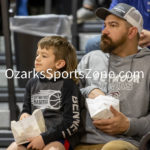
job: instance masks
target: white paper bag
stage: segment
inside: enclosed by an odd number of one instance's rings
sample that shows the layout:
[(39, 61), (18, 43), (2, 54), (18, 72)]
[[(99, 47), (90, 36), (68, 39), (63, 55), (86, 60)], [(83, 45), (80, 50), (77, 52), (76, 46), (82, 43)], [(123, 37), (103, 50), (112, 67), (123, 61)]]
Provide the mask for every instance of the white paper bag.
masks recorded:
[(99, 96), (94, 99), (87, 98), (86, 100), (86, 104), (87, 108), (89, 111), (90, 115), (93, 120), (103, 119), (107, 119), (112, 117), (113, 115), (111, 111), (110, 112), (110, 108), (111, 104), (117, 111), (120, 111), (119, 104), (119, 100), (113, 97), (109, 96), (99, 95), (101, 96)]
[(17, 121), (11, 121), (11, 129), (14, 137), (17, 144), (18, 145), (23, 144), (28, 142), (27, 139), (30, 138), (35, 137), (41, 135), (39, 134), (46, 131), (45, 122), (43, 116), (43, 115), (40, 109), (36, 109), (31, 116), (28, 117), (16, 122)]

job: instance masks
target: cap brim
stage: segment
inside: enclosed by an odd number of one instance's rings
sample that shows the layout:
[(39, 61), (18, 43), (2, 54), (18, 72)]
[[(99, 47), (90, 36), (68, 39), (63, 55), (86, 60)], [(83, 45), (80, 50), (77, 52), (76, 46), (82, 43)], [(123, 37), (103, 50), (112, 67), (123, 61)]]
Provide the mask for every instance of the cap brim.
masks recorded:
[(114, 9), (110, 10), (109, 10), (103, 7), (99, 8), (98, 8), (95, 13), (97, 16), (103, 20), (105, 20), (106, 17), (111, 14), (116, 16), (120, 18), (125, 20), (122, 16), (118, 15), (115, 11), (112, 10)]

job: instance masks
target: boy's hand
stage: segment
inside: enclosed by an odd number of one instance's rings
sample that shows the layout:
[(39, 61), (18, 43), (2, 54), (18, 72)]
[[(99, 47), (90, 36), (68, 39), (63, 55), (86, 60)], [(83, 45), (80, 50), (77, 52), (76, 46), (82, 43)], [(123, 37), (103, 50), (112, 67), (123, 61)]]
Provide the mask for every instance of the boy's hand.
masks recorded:
[(31, 149), (29, 148), (34, 149), (42, 150), (45, 146), (45, 144), (41, 135), (33, 138), (28, 139), (29, 143), (30, 142), (28, 146), (27, 145), (27, 149)]
[(20, 117), (19, 121), (20, 120), (21, 120), (30, 116), (31, 115), (27, 113), (23, 113)]

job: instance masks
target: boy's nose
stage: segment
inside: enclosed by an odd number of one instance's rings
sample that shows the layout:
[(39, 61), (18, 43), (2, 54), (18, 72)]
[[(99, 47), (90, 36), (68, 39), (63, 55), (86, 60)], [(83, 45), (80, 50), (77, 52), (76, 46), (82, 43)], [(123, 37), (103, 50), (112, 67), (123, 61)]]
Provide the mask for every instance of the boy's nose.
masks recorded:
[(36, 56), (36, 60), (35, 58), (36, 61), (40, 61), (40, 56)]

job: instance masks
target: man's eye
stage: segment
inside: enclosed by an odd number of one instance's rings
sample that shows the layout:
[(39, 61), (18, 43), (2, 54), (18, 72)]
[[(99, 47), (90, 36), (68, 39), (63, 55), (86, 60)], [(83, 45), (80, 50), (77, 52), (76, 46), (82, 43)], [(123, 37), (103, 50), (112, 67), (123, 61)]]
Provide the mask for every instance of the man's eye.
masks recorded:
[(113, 23), (114, 24), (109, 25), (112, 27), (116, 27), (117, 25)]
[(111, 24), (111, 27), (115, 27), (115, 24)]

